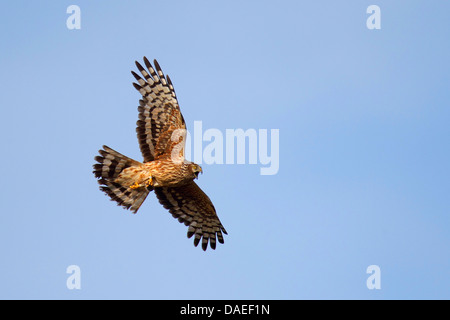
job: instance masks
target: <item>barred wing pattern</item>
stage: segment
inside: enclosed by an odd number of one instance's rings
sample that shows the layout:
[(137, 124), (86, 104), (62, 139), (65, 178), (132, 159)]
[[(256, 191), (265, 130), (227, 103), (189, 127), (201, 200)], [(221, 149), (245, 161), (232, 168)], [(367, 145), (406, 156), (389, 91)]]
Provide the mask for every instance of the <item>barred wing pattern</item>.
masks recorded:
[(197, 246), (202, 239), (202, 249), (206, 250), (209, 242), (212, 249), (216, 249), (216, 235), (219, 243), (224, 243), (222, 232), (227, 234), (216, 213), (214, 206), (209, 198), (194, 181), (179, 187), (162, 188), (158, 187), (154, 189), (159, 201), (172, 215), (175, 218), (189, 227), (187, 235), (189, 239), (194, 235), (194, 245)]
[[(182, 129), (185, 133), (186, 127), (185, 122), (180, 110), (174, 89), (169, 76), (165, 76), (156, 60), (154, 59), (155, 69), (145, 56), (144, 61), (147, 71), (137, 60), (135, 64), (144, 78), (132, 71), (133, 75), (139, 84), (133, 83), (134, 87), (142, 94), (142, 99), (139, 101), (140, 105), (138, 108), (139, 114), (139, 118), (136, 129), (140, 147), (145, 162), (151, 161), (170, 156), (174, 147), (181, 141), (172, 141), (172, 135), (175, 130)], [(184, 138), (181, 147), (182, 156), (184, 159)]]

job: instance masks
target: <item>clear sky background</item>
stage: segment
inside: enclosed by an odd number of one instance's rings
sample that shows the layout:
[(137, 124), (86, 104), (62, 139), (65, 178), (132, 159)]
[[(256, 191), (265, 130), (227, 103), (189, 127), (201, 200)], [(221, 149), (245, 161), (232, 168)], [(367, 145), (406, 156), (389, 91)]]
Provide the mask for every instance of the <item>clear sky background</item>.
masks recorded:
[[(2, 174), (0, 216), (0, 299), (51, 299), (450, 299), (450, 170), (450, 30), (449, 1), (78, 1), (11, 1), (2, 4), (0, 15), (1, 52), (0, 57), (0, 130)], [(91, 169), (98, 149), (104, 144), (141, 161), (135, 130), (139, 93), (132, 87), (134, 62), (145, 57), (158, 59), (165, 73), (171, 75), (188, 128), (193, 128), (194, 121), (202, 121), (203, 129), (280, 129), (279, 173), (270, 177), (259, 175), (261, 164), (203, 165), (204, 172), (198, 182), (212, 200), (229, 235), (215, 251), (196, 248), (186, 236), (187, 227), (175, 221), (151, 193), (136, 216), (114, 204), (99, 189)], [(381, 7), (381, 30), (368, 30), (366, 8), (373, 3)], [(81, 8), (81, 30), (68, 30), (66, 8), (73, 3)], [(69, 290), (66, 285), (68, 265), (78, 265), (81, 270), (81, 290)], [(369, 290), (366, 285), (368, 265), (379, 265), (381, 272), (381, 289)]]

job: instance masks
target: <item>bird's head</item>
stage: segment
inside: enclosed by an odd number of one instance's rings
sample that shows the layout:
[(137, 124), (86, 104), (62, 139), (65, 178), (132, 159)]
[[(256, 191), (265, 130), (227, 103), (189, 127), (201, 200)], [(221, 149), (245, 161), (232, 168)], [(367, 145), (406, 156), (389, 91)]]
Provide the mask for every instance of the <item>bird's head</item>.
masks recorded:
[(198, 178), (199, 173), (203, 173), (202, 168), (198, 165), (194, 163), (191, 164), (191, 169), (195, 179), (199, 179)]

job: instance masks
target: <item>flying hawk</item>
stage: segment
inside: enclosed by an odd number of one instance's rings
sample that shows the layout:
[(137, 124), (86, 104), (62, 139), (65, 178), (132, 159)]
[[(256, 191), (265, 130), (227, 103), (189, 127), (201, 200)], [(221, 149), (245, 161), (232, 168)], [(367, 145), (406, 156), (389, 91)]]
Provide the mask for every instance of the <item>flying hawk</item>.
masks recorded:
[(154, 66), (144, 57), (145, 68), (136, 60), (136, 65), (143, 77), (132, 71), (138, 83), (132, 83), (142, 96), (138, 106), (139, 117), (136, 130), (141, 152), (143, 156), (143, 162), (139, 162), (123, 155), (116, 151), (106, 146), (99, 150), (100, 155), (95, 157), (96, 162), (93, 172), (100, 185), (100, 189), (119, 205), (136, 213), (150, 192), (154, 191), (161, 204), (180, 222), (188, 226), (187, 238), (194, 236), (195, 247), (202, 241), (202, 249), (206, 250), (209, 242), (211, 248), (216, 249), (216, 238), (220, 243), (224, 243), (223, 234), (227, 234), (216, 213), (214, 206), (209, 198), (194, 181), (203, 170), (200, 166), (185, 159), (184, 155), (186, 127), (171, 80), (165, 76), (156, 60), (154, 60)]

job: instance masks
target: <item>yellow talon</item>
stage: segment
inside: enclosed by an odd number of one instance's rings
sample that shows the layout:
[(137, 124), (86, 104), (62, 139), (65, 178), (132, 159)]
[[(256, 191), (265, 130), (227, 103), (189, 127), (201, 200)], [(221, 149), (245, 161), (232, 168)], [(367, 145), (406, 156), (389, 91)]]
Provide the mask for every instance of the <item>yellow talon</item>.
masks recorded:
[(140, 185), (136, 182), (128, 188), (132, 189), (136, 189), (140, 187)]
[(128, 187), (131, 189), (136, 189), (142, 187), (147, 187), (151, 185), (152, 185), (152, 180), (151, 178), (149, 179), (142, 184), (138, 184), (138, 182), (136, 182), (132, 185)]

